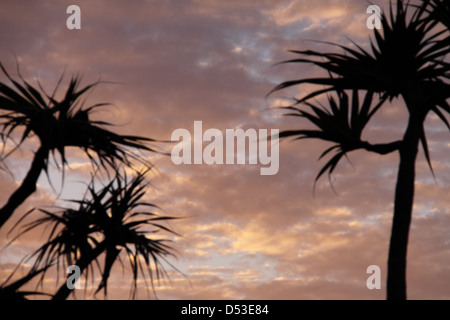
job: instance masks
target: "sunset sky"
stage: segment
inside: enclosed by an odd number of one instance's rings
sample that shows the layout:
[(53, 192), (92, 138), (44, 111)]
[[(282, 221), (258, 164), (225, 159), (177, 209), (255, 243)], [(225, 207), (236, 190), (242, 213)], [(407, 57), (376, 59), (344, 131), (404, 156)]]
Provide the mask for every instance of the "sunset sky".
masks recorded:
[[(285, 80), (324, 74), (310, 65), (274, 65), (294, 57), (287, 49), (338, 50), (319, 41), (351, 45), (351, 41), (367, 47), (371, 32), (366, 26), (368, 2), (357, 0), (318, 0), (252, 1), (248, 0), (124, 1), (115, 0), (75, 1), (23, 1), (1, 0), (0, 5), (0, 62), (15, 76), (17, 60), (24, 78), (35, 84), (38, 78), (47, 91), (52, 91), (64, 70), (68, 80), (71, 74), (82, 73), (84, 85), (99, 79), (112, 82), (102, 84), (89, 95), (88, 103), (111, 102), (114, 106), (95, 116), (117, 124), (117, 132), (169, 140), (174, 129), (185, 128), (192, 132), (194, 121), (203, 120), (203, 129), (216, 128), (223, 131), (234, 128), (293, 129), (306, 125), (298, 119), (283, 117), (274, 108), (289, 103), (289, 98), (307, 93), (312, 87), (306, 86), (265, 96), (274, 86)], [(325, 162), (316, 160), (328, 144), (316, 141), (287, 141), (280, 142), (280, 168), (275, 176), (260, 176), (260, 165), (174, 165), (169, 157), (155, 155), (150, 158), (157, 168), (150, 178), (149, 200), (161, 207), (161, 213), (184, 218), (170, 223), (181, 236), (173, 239), (179, 258), (170, 260), (185, 276), (168, 267), (171, 280), (155, 287), (159, 299), (384, 299), (388, 250), (398, 158), (396, 154), (381, 156), (360, 151), (351, 153), (348, 161), (344, 159), (331, 177), (335, 193), (325, 175), (313, 189), (315, 176)], [(449, 159), (450, 133), (440, 120), (430, 115), (425, 125), (436, 179), (432, 175), (421, 150), (417, 162), (416, 195), (408, 252), (408, 299), (450, 299), (450, 166)], [(20, 209), (0, 233), (0, 283), (4, 280), (22, 258), (46, 239), (39, 233), (33, 233), (4, 248), (14, 235), (6, 232), (27, 208), (61, 205), (63, 199), (78, 198), (90, 176), (91, 167), (81, 152), (71, 152), (63, 187), (60, 172), (53, 168), (49, 176), (56, 192), (51, 187), (45, 175), (41, 176), (38, 190)], [(377, 142), (385, 142), (400, 138), (406, 124), (406, 112), (401, 100), (395, 100), (383, 108), (370, 124), (366, 139)], [(0, 171), (0, 203), (4, 203), (25, 174), (37, 145), (32, 141), (6, 161), (14, 176)], [(113, 273), (108, 298), (128, 299), (131, 275), (118, 267)], [(368, 290), (366, 268), (371, 265), (379, 265), (382, 273), (382, 290)], [(81, 30), (68, 30), (66, 9), (71, 3), (81, 7)], [(55, 277), (46, 280), (49, 293), (55, 290)], [(388, 1), (373, 0), (372, 4), (388, 9)], [(171, 144), (160, 144), (161, 149), (170, 152)], [(138, 298), (148, 298), (144, 289)]]

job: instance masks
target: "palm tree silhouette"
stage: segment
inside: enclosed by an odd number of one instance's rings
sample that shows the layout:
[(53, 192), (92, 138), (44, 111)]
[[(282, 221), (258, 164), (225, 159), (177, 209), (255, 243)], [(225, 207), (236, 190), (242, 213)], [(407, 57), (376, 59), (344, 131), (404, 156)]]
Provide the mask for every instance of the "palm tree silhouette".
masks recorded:
[(102, 103), (85, 107), (82, 100), (85, 94), (99, 84), (98, 82), (79, 88), (81, 80), (80, 76), (73, 76), (70, 81), (62, 98), (58, 101), (55, 96), (63, 79), (64, 73), (59, 80), (54, 92), (50, 95), (45, 92), (40, 85), (36, 88), (22, 78), (18, 69), (20, 81), (15, 80), (0, 63), (1, 69), (13, 86), (9, 86), (5, 83), (0, 83), (0, 110), (4, 112), (0, 115), (1, 123), (0, 134), (5, 146), (7, 141), (18, 128), (23, 129), (23, 134), (17, 146), (2, 158), (2, 161), (15, 150), (21, 146), (24, 141), (32, 135), (37, 135), (40, 144), (35, 154), (28, 172), (20, 185), (0, 210), (0, 229), (14, 212), (36, 189), (36, 183), (43, 170), (47, 173), (50, 155), (55, 158), (55, 153), (59, 153), (63, 168), (67, 163), (65, 152), (67, 147), (74, 147), (82, 149), (95, 167), (102, 168), (111, 167), (116, 170), (118, 163), (129, 165), (131, 159), (137, 157), (129, 149), (155, 151), (144, 144), (154, 140), (143, 137), (120, 135), (105, 128), (111, 124), (101, 121), (95, 121), (91, 119), (91, 113), (109, 104)]
[[(432, 170), (431, 161), (424, 129), (424, 122), (430, 111), (434, 112), (444, 123), (450, 129), (445, 113), (450, 113), (450, 107), (446, 100), (450, 95), (450, 64), (444, 61), (450, 51), (449, 16), (449, 1), (437, 0), (427, 0), (416, 6), (398, 0), (395, 11), (391, 3), (389, 16), (383, 13), (381, 17), (382, 31), (374, 30), (374, 38), (371, 42), (371, 54), (356, 44), (357, 49), (338, 45), (345, 53), (325, 53), (309, 50), (305, 51), (291, 50), (302, 57), (284, 62), (285, 63), (310, 63), (328, 72), (327, 77), (301, 79), (283, 82), (274, 88), (272, 92), (293, 86), (309, 84), (325, 86), (296, 100), (294, 105), (288, 108), (291, 114), (309, 119), (319, 130), (293, 130), (280, 133), (280, 137), (296, 136), (301, 139), (314, 138), (334, 142), (334, 146), (326, 150), (321, 157), (335, 151), (334, 155), (321, 170), (316, 180), (325, 172), (332, 173), (341, 158), (352, 150), (363, 149), (381, 154), (397, 151), (400, 157), (395, 195), (393, 219), (388, 260), (387, 299), (406, 299), (406, 263), (408, 238), (414, 197), (415, 163), (419, 145), (422, 145), (427, 162)], [(361, 141), (361, 133), (373, 114), (387, 101), (400, 96), (405, 103), (409, 115), (407, 128), (401, 140), (386, 144), (373, 145), (366, 141)], [(340, 103), (329, 97), (331, 112), (307, 102), (312, 98), (322, 94), (336, 92)], [(366, 92), (364, 103), (359, 107), (358, 90)], [(351, 106), (345, 90), (353, 90)], [(370, 107), (375, 94), (378, 101), (375, 107)], [(312, 112), (308, 112), (302, 109), (300, 105), (308, 105)]]
[[(101, 275), (101, 281), (98, 285), (96, 293), (103, 290), (105, 297), (107, 292), (108, 281), (112, 267), (118, 261), (122, 264), (121, 253), (127, 256), (132, 272), (132, 283), (131, 298), (135, 297), (138, 279), (140, 274), (144, 277), (147, 284), (147, 276), (150, 280), (149, 284), (153, 287), (154, 280), (158, 280), (168, 275), (161, 262), (164, 261), (173, 267), (165, 258), (169, 256), (174, 256), (174, 251), (167, 238), (153, 239), (149, 237), (160, 231), (176, 234), (173, 230), (160, 223), (174, 219), (173, 217), (159, 215), (147, 210), (158, 207), (143, 200), (147, 186), (144, 182), (144, 177), (147, 171), (139, 172), (130, 179), (126, 175), (116, 172), (116, 176), (107, 184), (97, 191), (92, 181), (83, 200), (74, 200), (78, 205), (77, 209), (68, 208), (56, 213), (40, 209), (44, 216), (25, 225), (16, 238), (38, 227), (47, 226), (51, 231), (46, 243), (23, 260), (34, 260), (33, 266), (28, 274), (35, 275), (39, 272), (42, 280), (45, 276), (48, 268), (55, 265), (59, 271), (61, 265), (64, 269), (70, 265), (77, 265), (80, 269), (80, 273), (84, 274), (87, 286), (90, 278), (89, 274), (94, 275), (96, 265)], [(64, 282), (51, 299), (57, 300), (66, 299), (72, 292)], [(103, 268), (98, 260), (103, 254), (105, 258)], [(28, 216), (24, 215), (21, 220)]]

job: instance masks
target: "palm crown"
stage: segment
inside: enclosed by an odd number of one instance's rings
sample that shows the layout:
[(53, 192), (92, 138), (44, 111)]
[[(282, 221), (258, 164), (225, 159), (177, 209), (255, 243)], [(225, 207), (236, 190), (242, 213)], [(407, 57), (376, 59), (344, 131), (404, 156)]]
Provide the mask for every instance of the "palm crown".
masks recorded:
[[(39, 270), (44, 270), (41, 274), (41, 280), (49, 267), (56, 265), (59, 271), (61, 264), (65, 268), (70, 265), (76, 265), (80, 267), (81, 271), (85, 271), (86, 285), (89, 279), (89, 273), (94, 274), (94, 261), (98, 267), (102, 277), (96, 292), (103, 289), (106, 296), (109, 276), (113, 266), (118, 260), (122, 264), (121, 253), (128, 257), (128, 261), (132, 272), (132, 287), (131, 296), (135, 297), (139, 275), (149, 278), (152, 286), (154, 281), (167, 275), (162, 263), (169, 256), (174, 256), (174, 250), (170, 245), (170, 241), (166, 236), (159, 239), (152, 238), (158, 231), (165, 231), (171, 234), (176, 234), (173, 230), (161, 223), (175, 218), (167, 216), (161, 216), (147, 210), (157, 206), (143, 200), (145, 193), (144, 172), (137, 173), (131, 180), (125, 175), (117, 173), (115, 178), (102, 188), (97, 190), (93, 182), (88, 186), (87, 194), (83, 200), (74, 200), (78, 205), (77, 209), (67, 208), (55, 213), (47, 210), (39, 210), (45, 215), (25, 225), (17, 237), (38, 227), (47, 226), (51, 231), (46, 243), (25, 259), (34, 261), (30, 274), (34, 274)], [(53, 299), (65, 299), (71, 292), (64, 284), (54, 296)], [(97, 261), (102, 254), (105, 258), (103, 266)], [(24, 215), (21, 220), (28, 216)]]
[[(96, 164), (103, 166), (107, 164), (114, 167), (116, 161), (128, 164), (129, 159), (126, 147), (130, 147), (150, 151), (154, 151), (142, 143), (154, 140), (143, 137), (120, 135), (106, 129), (110, 124), (102, 121), (95, 121), (91, 119), (92, 112), (107, 105), (102, 103), (84, 107), (81, 100), (85, 93), (94, 88), (99, 82), (79, 88), (81, 80), (79, 76), (73, 76), (61, 100), (56, 100), (54, 97), (62, 78), (52, 95), (48, 95), (43, 89), (39, 91), (21, 77), (21, 83), (13, 79), (4, 67), (0, 65), (4, 73), (12, 83), (14, 87), (10, 87), (4, 83), (0, 83), (0, 110), (7, 111), (0, 118), (3, 119), (2, 134), (3, 139), (7, 139), (17, 128), (23, 128), (24, 132), (18, 146), (33, 133), (39, 138), (41, 145), (52, 152), (58, 151), (64, 164), (66, 163), (65, 151), (66, 147), (77, 147), (83, 149), (90, 159), (94, 160)], [(97, 155), (97, 159), (92, 158), (91, 151)]]
[(360, 140), (365, 127), (372, 117), (383, 104), (384, 100), (380, 101), (374, 105), (373, 100), (374, 93), (369, 91), (364, 97), (362, 104), (360, 104), (359, 91), (354, 89), (350, 100), (346, 91), (336, 91), (337, 100), (331, 94), (328, 98), (328, 104), (329, 108), (320, 104), (319, 105), (308, 102), (303, 103), (312, 111), (296, 106), (287, 107), (284, 109), (292, 111), (284, 115), (305, 118), (315, 126), (315, 129), (286, 130), (280, 133), (280, 138), (284, 138), (293, 136), (297, 139), (318, 139), (334, 143), (331, 147), (327, 149), (320, 155), (319, 159), (321, 159), (330, 153), (334, 151), (335, 155), (325, 164), (316, 177), (316, 181), (326, 172), (332, 174), (339, 161), (349, 152), (362, 148), (380, 153), (387, 153), (393, 151), (398, 145), (398, 141), (387, 145), (372, 145), (365, 141)]
[(301, 102), (323, 93), (336, 90), (357, 89), (374, 91), (392, 99), (400, 95), (409, 95), (412, 89), (428, 91), (427, 102), (431, 94), (435, 96), (434, 102), (444, 104), (440, 107), (449, 108), (443, 101), (450, 95), (448, 86), (444, 82), (450, 75), (450, 65), (442, 59), (450, 50), (450, 37), (445, 30), (433, 31), (436, 23), (429, 23), (430, 19), (424, 16), (424, 11), (422, 7), (416, 9), (409, 20), (407, 16), (408, 10), (402, 1), (397, 1), (395, 15), (391, 8), (389, 17), (383, 12), (382, 17), (382, 33), (375, 28), (374, 33), (375, 41), (370, 42), (372, 54), (357, 45), (357, 49), (338, 45), (345, 53), (325, 53), (309, 50), (304, 51), (294, 50), (290, 51), (303, 56), (301, 58), (285, 61), (285, 63), (311, 63), (327, 71), (332, 76), (321, 78), (311, 78), (287, 81), (282, 83), (273, 89), (273, 91), (296, 85), (307, 83), (322, 85), (326, 86), (325, 89), (315, 91), (298, 100)]
[(101, 103), (85, 107), (82, 99), (86, 93), (95, 87), (98, 82), (80, 88), (81, 77), (73, 76), (60, 100), (54, 97), (64, 77), (61, 77), (53, 93), (49, 95), (41, 87), (35, 88), (21, 76), (19, 71), (20, 81), (16, 81), (0, 63), (2, 69), (12, 86), (0, 82), (0, 111), (4, 111), (0, 116), (2, 121), (0, 133), (4, 143), (11, 138), (12, 134), (19, 128), (23, 130), (22, 136), (17, 146), (5, 155), (3, 159), (20, 147), (25, 140), (33, 134), (38, 137), (40, 144), (36, 152), (30, 168), (20, 187), (11, 195), (8, 201), (0, 210), (0, 227), (7, 221), (17, 207), (24, 202), (26, 198), (36, 190), (37, 181), (42, 171), (47, 172), (50, 156), (59, 153), (63, 168), (67, 164), (66, 153), (66, 148), (73, 147), (82, 149), (95, 167), (107, 169), (108, 167), (117, 169), (121, 163), (130, 167), (132, 158), (150, 168), (150, 163), (136, 153), (135, 150), (156, 151), (147, 145), (152, 139), (137, 136), (121, 135), (107, 129), (110, 123), (93, 120), (91, 116), (93, 112), (108, 104)]

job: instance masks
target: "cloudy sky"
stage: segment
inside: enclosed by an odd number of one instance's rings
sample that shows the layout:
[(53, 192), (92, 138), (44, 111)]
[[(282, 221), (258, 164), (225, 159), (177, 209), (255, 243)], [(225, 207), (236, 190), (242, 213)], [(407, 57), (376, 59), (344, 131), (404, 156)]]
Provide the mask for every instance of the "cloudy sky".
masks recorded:
[[(203, 120), (203, 129), (214, 128), (221, 130), (237, 128), (293, 129), (306, 124), (298, 120), (280, 116), (273, 108), (285, 104), (289, 98), (309, 91), (307, 86), (265, 97), (274, 86), (284, 80), (320, 74), (320, 70), (307, 65), (273, 65), (292, 56), (287, 49), (336, 50), (316, 40), (351, 45), (351, 40), (366, 46), (371, 32), (366, 26), (368, 2), (356, 0), (317, 0), (251, 1), (247, 0), (125, 1), (17, 1), (3, 0), (0, 5), (0, 61), (12, 74), (16, 74), (16, 59), (25, 78), (33, 82), (37, 79), (50, 92), (61, 74), (82, 74), (85, 84), (100, 79), (113, 83), (100, 85), (89, 97), (89, 102), (110, 102), (115, 106), (96, 116), (116, 123), (118, 132), (169, 140), (174, 129), (185, 128), (192, 132), (194, 121)], [(170, 224), (181, 236), (173, 239), (179, 258), (170, 260), (184, 275), (168, 268), (172, 280), (156, 286), (159, 299), (385, 299), (386, 268), (398, 158), (396, 154), (381, 156), (360, 152), (350, 154), (350, 161), (342, 161), (332, 178), (334, 193), (326, 177), (319, 181), (313, 194), (314, 178), (324, 163), (316, 160), (327, 144), (315, 141), (281, 141), (280, 146), (280, 168), (275, 176), (260, 176), (260, 165), (174, 165), (169, 157), (152, 156), (157, 169), (150, 178), (152, 186), (148, 198), (163, 209), (163, 213), (183, 218)], [(431, 176), (422, 152), (418, 158), (415, 202), (408, 255), (408, 297), (414, 299), (450, 299), (450, 213), (448, 195), (450, 191), (449, 134), (439, 120), (431, 117), (427, 120), (427, 133), (436, 179)], [(41, 177), (37, 193), (18, 210), (24, 212), (31, 206), (51, 206), (78, 196), (84, 181), (88, 181), (90, 167), (80, 154), (72, 151), (64, 187), (59, 172), (53, 169), (51, 177), (56, 193), (50, 186), (45, 176)], [(14, 235), (6, 232), (21, 215), (17, 213), (0, 234), (0, 280), (5, 279), (23, 256), (45, 240), (41, 233), (34, 233), (3, 248)], [(375, 117), (366, 136), (374, 141), (387, 141), (401, 137), (406, 122), (403, 104), (395, 100)], [(25, 173), (36, 145), (32, 141), (7, 161), (13, 175), (0, 171), (0, 201), (4, 202)], [(128, 298), (131, 277), (119, 267), (112, 275), (109, 298)], [(368, 265), (380, 265), (382, 276), (382, 289), (369, 291), (366, 286)], [(75, 3), (81, 7), (81, 30), (68, 30), (66, 7)], [(45, 281), (49, 292), (55, 291), (55, 278)], [(387, 1), (371, 1), (385, 8)], [(144, 290), (138, 297), (148, 298)]]

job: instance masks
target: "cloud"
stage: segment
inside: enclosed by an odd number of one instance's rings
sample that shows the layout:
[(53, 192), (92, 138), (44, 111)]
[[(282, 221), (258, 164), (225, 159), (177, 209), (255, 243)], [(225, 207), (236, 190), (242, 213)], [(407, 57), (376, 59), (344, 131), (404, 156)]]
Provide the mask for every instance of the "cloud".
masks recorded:
[[(67, 1), (56, 4), (52, 1), (29, 2), (25, 11), (22, 4), (7, 0), (0, 4), (0, 42), (6, 44), (0, 51), (1, 61), (11, 73), (16, 74), (15, 53), (23, 76), (32, 81), (39, 80), (47, 91), (51, 92), (65, 69), (67, 82), (71, 74), (81, 72), (85, 84), (99, 79), (115, 83), (102, 83), (89, 96), (86, 103), (111, 102), (113, 106), (95, 115), (98, 119), (114, 123), (116, 132), (169, 140), (173, 130), (180, 128), (192, 129), (195, 120), (202, 120), (204, 128), (226, 129), (240, 127), (293, 129), (305, 124), (294, 117), (279, 117), (279, 112), (267, 109), (290, 101), (318, 87), (306, 86), (266, 96), (274, 86), (284, 80), (321, 75), (321, 71), (308, 65), (272, 65), (277, 62), (292, 58), (286, 49), (340, 50), (334, 47), (309, 40), (327, 41), (351, 45), (349, 38), (367, 47), (370, 32), (366, 27), (366, 3), (354, 0), (342, 1), (257, 1), (199, 1), (168, 2), (78, 1), (82, 14), (82, 30), (69, 32), (65, 26)], [(280, 142), (280, 170), (276, 176), (260, 176), (258, 166), (239, 166), (175, 165), (166, 156), (149, 156), (157, 168), (149, 177), (150, 184), (146, 198), (162, 208), (162, 213), (181, 217), (170, 224), (182, 236), (172, 238), (180, 256), (173, 262), (187, 277), (170, 270), (171, 280), (157, 286), (158, 298), (168, 299), (384, 299), (384, 285), (398, 158), (395, 154), (383, 156), (358, 151), (350, 154), (348, 159), (341, 162), (329, 180), (325, 177), (314, 186), (314, 180), (325, 160), (316, 161), (328, 144), (315, 141), (287, 141)], [(449, 299), (450, 291), (446, 285), (448, 276), (448, 186), (450, 182), (448, 159), (448, 133), (438, 118), (429, 117), (426, 125), (436, 182), (432, 176), (422, 152), (418, 156), (415, 210), (412, 225), (409, 251), (408, 288), (411, 298)], [(60, 198), (42, 176), (38, 193), (20, 209), (61, 204), (61, 199), (73, 199), (83, 192), (92, 170), (81, 151), (69, 150), (70, 169), (66, 171), (64, 190)], [(401, 101), (395, 100), (374, 117), (364, 140), (384, 142), (401, 138), (405, 124), (405, 109)], [(24, 175), (38, 141), (31, 141), (22, 152), (17, 153), (8, 161), (15, 177), (2, 173), (0, 177), (0, 199), (3, 203)], [(32, 248), (42, 244), (42, 235), (37, 232), (19, 240), (0, 254), (1, 278)], [(113, 274), (110, 298), (128, 298), (130, 288), (129, 277), (122, 277), (120, 266)], [(365, 286), (367, 265), (380, 265), (383, 281), (383, 290), (368, 290)], [(52, 169), (51, 180), (59, 187), (61, 174)], [(143, 290), (138, 297), (145, 299), (154, 295)], [(5, 244), (6, 232), (3, 228), (0, 233), (1, 245)], [(157, 144), (165, 150), (171, 151), (170, 143)], [(385, 9), (388, 1), (375, 1)]]

